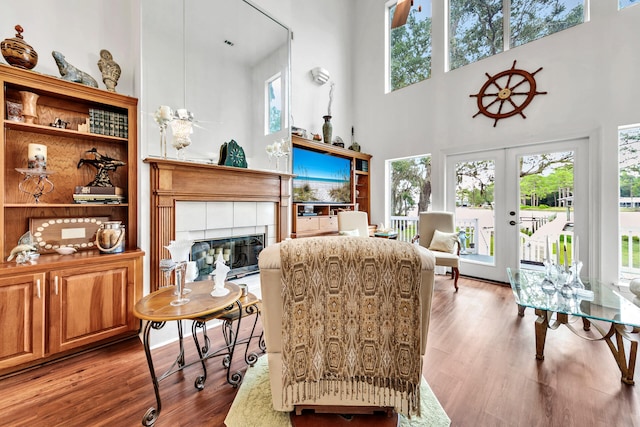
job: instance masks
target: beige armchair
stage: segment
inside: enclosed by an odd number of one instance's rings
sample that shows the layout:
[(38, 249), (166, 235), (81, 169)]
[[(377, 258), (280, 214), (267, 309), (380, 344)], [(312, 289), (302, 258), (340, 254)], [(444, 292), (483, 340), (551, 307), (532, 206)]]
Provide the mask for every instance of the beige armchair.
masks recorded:
[(348, 234), (356, 230), (359, 237), (369, 237), (369, 231), (368, 227), (369, 225), (367, 212), (363, 211), (338, 211), (338, 229), (340, 234)]
[(273, 404), (274, 410), (287, 412), (313, 409), (317, 412), (354, 413), (354, 408), (376, 410), (393, 410), (406, 415), (414, 412), (419, 401), (419, 386), (429, 324), (433, 289), (435, 260), (430, 251), (410, 243), (384, 239), (366, 239), (350, 236), (322, 236), (283, 241), (265, 248), (259, 258), (262, 304), (262, 319), (266, 344)]
[(456, 293), (458, 290), (459, 266), (460, 254), (460, 245), (454, 223), (454, 214), (450, 212), (437, 212), (419, 212), (418, 235), (413, 238), (412, 242), (419, 241), (420, 246), (430, 249), (435, 257), (436, 265), (441, 266), (450, 267)]

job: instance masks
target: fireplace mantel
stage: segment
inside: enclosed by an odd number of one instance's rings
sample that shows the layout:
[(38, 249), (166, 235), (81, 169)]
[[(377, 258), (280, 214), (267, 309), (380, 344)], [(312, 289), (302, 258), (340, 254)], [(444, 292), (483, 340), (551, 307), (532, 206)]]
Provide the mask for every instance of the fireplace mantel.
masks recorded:
[(159, 270), (159, 262), (163, 255), (163, 247), (175, 238), (175, 202), (180, 201), (240, 201), (273, 202), (277, 207), (277, 229), (276, 237), (279, 242), (288, 236), (289, 218), (291, 213), (290, 198), (291, 174), (271, 171), (248, 169), (156, 158), (148, 158), (143, 161), (150, 165), (150, 190), (151, 194), (150, 207), (150, 266), (150, 287), (152, 292), (157, 289), (160, 281), (164, 280)]

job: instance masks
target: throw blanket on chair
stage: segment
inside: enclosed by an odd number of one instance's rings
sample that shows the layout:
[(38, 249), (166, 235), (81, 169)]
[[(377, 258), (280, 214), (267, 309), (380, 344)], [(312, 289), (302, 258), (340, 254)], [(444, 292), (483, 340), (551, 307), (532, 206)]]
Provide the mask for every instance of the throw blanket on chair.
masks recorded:
[(409, 409), (405, 415), (419, 412), (419, 389), (421, 378), (420, 326), (421, 322), (420, 299), (421, 260), (416, 248), (409, 243), (383, 239), (355, 237), (315, 237), (282, 241), (280, 253), (282, 272), (283, 312), (282, 322), (283, 398), (286, 403), (290, 394), (294, 404), (306, 399), (314, 400), (329, 393), (343, 395), (369, 403), (373, 406), (392, 406)]

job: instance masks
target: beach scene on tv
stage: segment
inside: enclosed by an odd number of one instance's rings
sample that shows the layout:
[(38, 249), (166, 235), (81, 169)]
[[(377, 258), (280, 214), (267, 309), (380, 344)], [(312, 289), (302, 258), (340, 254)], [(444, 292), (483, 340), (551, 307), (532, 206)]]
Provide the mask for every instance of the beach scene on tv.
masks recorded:
[(339, 203), (351, 203), (351, 163), (350, 159), (293, 147), (293, 154), (293, 196), (294, 202)]

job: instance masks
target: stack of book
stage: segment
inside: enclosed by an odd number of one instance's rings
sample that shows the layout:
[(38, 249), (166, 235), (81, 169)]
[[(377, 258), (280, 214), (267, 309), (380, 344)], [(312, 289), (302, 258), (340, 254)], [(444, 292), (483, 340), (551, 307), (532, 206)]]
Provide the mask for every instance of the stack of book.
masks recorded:
[(128, 138), (128, 118), (126, 114), (117, 113), (112, 111), (107, 111), (96, 109), (89, 109), (89, 133), (113, 136), (124, 138)]
[(82, 204), (119, 204), (125, 202), (124, 190), (120, 187), (105, 187), (83, 186), (76, 186), (73, 197), (75, 203)]

